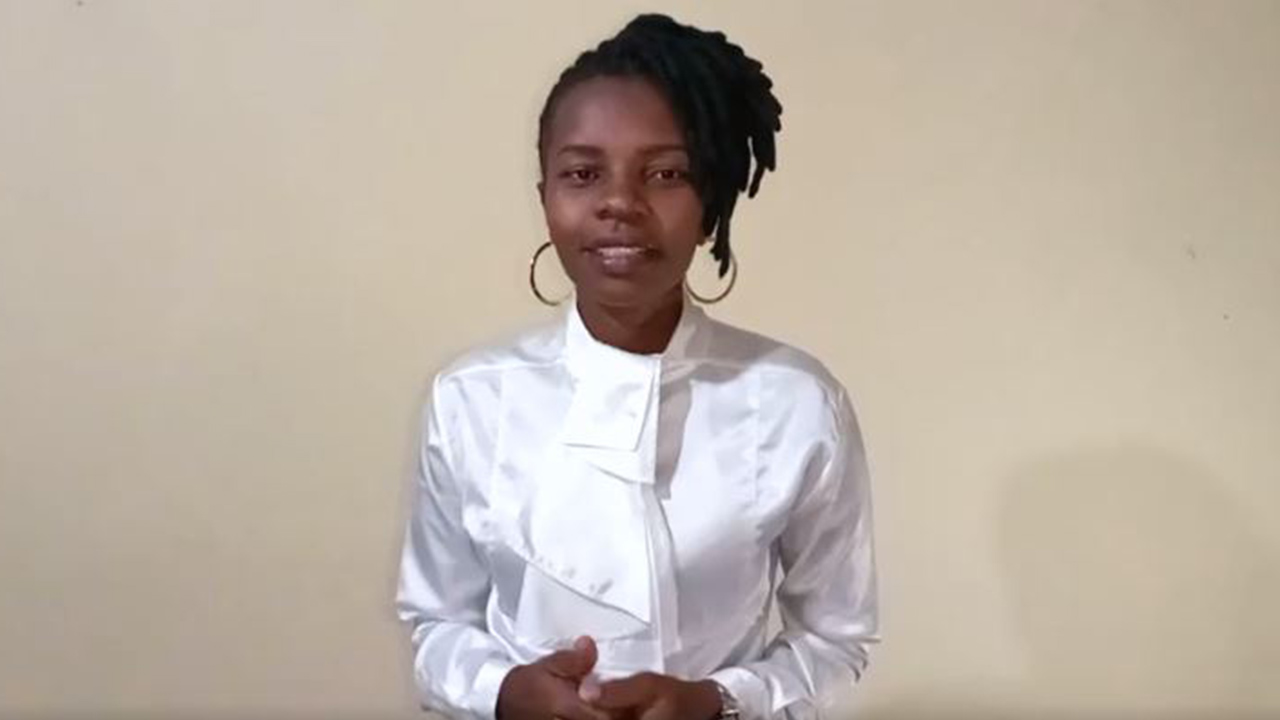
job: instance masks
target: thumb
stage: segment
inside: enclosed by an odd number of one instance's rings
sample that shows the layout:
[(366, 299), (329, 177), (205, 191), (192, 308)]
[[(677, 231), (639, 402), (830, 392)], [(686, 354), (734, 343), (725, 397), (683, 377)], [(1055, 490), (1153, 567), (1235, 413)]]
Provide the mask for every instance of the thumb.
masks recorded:
[(549, 672), (560, 677), (577, 681), (584, 677), (592, 671), (598, 659), (598, 652), (595, 642), (589, 636), (582, 636), (576, 640), (571, 650), (564, 650), (556, 652), (544, 658), (544, 664)]

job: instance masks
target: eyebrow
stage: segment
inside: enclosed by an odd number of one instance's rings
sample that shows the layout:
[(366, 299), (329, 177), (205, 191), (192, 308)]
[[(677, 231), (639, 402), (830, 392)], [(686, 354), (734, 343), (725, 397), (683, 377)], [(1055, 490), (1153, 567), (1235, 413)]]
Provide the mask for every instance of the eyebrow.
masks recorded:
[[(572, 144), (564, 146), (557, 150), (556, 155), (577, 154), (591, 156), (599, 156), (604, 154), (604, 150), (598, 146), (582, 144)], [(670, 143), (647, 146), (640, 149), (640, 153), (646, 155), (656, 155), (669, 152), (678, 152), (688, 154), (687, 148), (681, 144)]]

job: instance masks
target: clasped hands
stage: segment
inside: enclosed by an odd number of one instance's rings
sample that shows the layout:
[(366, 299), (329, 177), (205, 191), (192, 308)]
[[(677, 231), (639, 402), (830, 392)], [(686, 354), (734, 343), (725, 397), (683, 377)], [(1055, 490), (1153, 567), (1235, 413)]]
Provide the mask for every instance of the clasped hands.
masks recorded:
[(712, 681), (691, 682), (655, 673), (642, 673), (618, 680), (601, 683), (589, 676), (599, 658), (594, 640), (585, 636), (577, 639), (572, 649), (555, 652), (527, 665), (519, 665), (508, 673), (501, 686), (497, 702), (497, 720), (712, 720), (721, 711), (720, 692)]

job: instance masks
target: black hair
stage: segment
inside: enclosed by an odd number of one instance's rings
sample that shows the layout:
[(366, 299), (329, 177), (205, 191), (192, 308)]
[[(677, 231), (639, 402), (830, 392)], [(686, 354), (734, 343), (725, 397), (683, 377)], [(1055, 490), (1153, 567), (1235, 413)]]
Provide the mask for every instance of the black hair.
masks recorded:
[(545, 145), (558, 101), (575, 85), (596, 77), (638, 77), (651, 82), (666, 97), (684, 131), (695, 186), (703, 205), (703, 235), (715, 237), (711, 249), (722, 277), (730, 267), (729, 225), (739, 193), (745, 191), (754, 198), (765, 171), (776, 169), (775, 135), (781, 128), (782, 106), (772, 92), (772, 82), (760, 62), (746, 55), (741, 47), (729, 41), (723, 33), (706, 31), (679, 23), (666, 15), (643, 14), (630, 21), (618, 34), (583, 53), (561, 75), (549, 94), (539, 118), (538, 147), (540, 166), (545, 170)]

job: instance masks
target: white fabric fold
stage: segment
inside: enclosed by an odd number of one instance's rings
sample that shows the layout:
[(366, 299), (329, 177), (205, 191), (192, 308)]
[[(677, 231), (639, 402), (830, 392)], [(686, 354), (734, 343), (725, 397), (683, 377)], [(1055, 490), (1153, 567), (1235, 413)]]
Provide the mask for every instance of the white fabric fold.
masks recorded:
[[(512, 468), (519, 472), (532, 472), (534, 483), (511, 482), (512, 492), (508, 511), (515, 520), (511, 545), (528, 562), (576, 592), (618, 608), (645, 624), (654, 621), (654, 601), (660, 601), (654, 568), (670, 567), (670, 557), (654, 557), (655, 534), (668, 532), (657, 503), (647, 497), (655, 481), (660, 391), (664, 361), (679, 357), (693, 330), (694, 313), (685, 311), (666, 352), (659, 355), (636, 355), (604, 344), (592, 337), (575, 309), (566, 316), (564, 344), (566, 364), (572, 377), (573, 392), (559, 432), (559, 446), (548, 447), (537, 468)], [(659, 548), (669, 555), (669, 543), (661, 543)]]
[[(747, 719), (811, 716), (831, 692), (862, 674), (877, 628), (868, 473), (857, 423), (843, 388), (817, 361), (783, 344), (711, 320), (688, 302), (672, 340), (662, 355), (632, 355), (594, 340), (573, 308), (560, 322), (524, 334), (508, 343), (469, 352), (438, 375), (428, 410), (398, 593), (399, 615), (413, 626), (415, 679), (425, 705), (449, 716), (491, 720), (501, 678), (512, 665), (527, 663), (591, 634), (601, 651), (595, 673), (605, 680), (650, 670), (688, 679), (715, 677), (737, 693)], [(783, 633), (771, 636), (765, 619), (775, 599), (783, 622)]]

